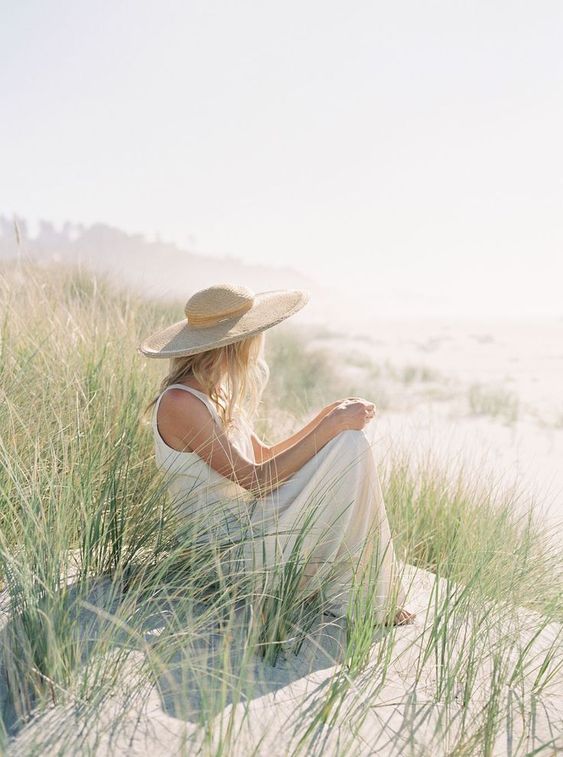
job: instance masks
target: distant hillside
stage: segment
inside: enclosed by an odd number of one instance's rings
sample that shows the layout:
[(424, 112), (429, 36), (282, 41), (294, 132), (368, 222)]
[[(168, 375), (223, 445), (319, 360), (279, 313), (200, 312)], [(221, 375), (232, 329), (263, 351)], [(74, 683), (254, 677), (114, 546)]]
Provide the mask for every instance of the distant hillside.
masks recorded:
[(106, 273), (150, 295), (170, 295), (183, 297), (195, 290), (222, 281), (245, 284), (256, 291), (281, 288), (295, 288), (318, 289), (314, 282), (291, 268), (247, 264), (231, 257), (213, 258), (181, 249), (174, 244), (148, 240), (141, 235), (126, 233), (120, 229), (99, 223), (90, 226), (66, 223), (58, 230), (49, 222), (41, 221), (36, 237), (29, 235), (26, 222), (18, 219), (17, 228), (13, 220), (0, 216), (0, 261), (22, 257), (42, 263), (61, 262), (82, 265), (94, 271)]

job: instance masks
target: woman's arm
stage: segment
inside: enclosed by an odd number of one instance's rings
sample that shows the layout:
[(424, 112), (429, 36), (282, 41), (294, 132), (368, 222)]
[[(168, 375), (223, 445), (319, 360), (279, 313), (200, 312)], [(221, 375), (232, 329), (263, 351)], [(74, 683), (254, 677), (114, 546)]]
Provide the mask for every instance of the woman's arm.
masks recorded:
[(305, 464), (327, 443), (341, 431), (350, 428), (362, 429), (374, 414), (363, 401), (346, 401), (326, 414), (317, 425), (292, 446), (260, 464), (249, 460), (233, 446), (222, 428), (210, 414), (208, 408), (197, 398), (182, 391), (170, 389), (162, 399), (158, 413), (158, 426), (161, 436), (168, 445), (180, 451), (194, 451), (217, 472), (260, 496), (276, 488)]
[(256, 462), (264, 462), (279, 454), (303, 439), (308, 434), (316, 428), (322, 420), (338, 406), (344, 402), (352, 400), (365, 402), (369, 407), (373, 404), (356, 397), (343, 399), (334, 401), (319, 411), (315, 417), (302, 428), (286, 439), (272, 445), (267, 445), (252, 431), (252, 441)]
[(315, 429), (326, 415), (342, 401), (338, 400), (325, 407), (317, 413), (315, 417), (302, 428), (287, 438), (279, 442), (272, 445), (267, 445), (252, 431), (252, 442), (254, 450), (255, 458), (257, 462), (264, 462), (279, 454), (303, 439), (309, 433)]

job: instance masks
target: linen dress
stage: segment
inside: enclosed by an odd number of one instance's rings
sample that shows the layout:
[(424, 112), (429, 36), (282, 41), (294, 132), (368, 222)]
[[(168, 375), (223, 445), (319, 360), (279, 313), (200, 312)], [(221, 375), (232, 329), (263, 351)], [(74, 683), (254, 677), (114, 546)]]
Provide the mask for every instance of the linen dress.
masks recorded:
[[(163, 393), (157, 398), (152, 417), (156, 464), (165, 475), (171, 503), (180, 523), (192, 529), (192, 538), (240, 541), (246, 565), (254, 571), (275, 572), (297, 560), (302, 568), (300, 590), (313, 593), (322, 587), (329, 611), (344, 615), (352, 597), (362, 596), (354, 587), (369, 586), (370, 606), (378, 624), (388, 619), (390, 610), (403, 607), (404, 598), (371, 442), (363, 431), (347, 430), (340, 432), (294, 474), (268, 493), (257, 496), (217, 472), (194, 452), (180, 452), (167, 445), (158, 431), (157, 414)], [(229, 441), (247, 459), (255, 462), (250, 425), (240, 415), (228, 433)], [(211, 399), (200, 391), (182, 384), (171, 385), (192, 394), (205, 404), (217, 424), (222, 427), (222, 421)]]

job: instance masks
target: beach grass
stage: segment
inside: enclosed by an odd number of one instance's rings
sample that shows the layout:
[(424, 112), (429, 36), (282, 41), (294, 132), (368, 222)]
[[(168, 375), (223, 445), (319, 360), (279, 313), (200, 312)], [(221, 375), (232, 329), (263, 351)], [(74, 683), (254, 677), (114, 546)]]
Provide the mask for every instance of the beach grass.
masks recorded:
[[(402, 449), (387, 455), (379, 473), (406, 589), (427, 600), (418, 608), (418, 624), (407, 628), (374, 625), (373, 591), (356, 590), (344, 620), (323, 615), (323, 588), (305, 593), (299, 545), (311, 525), (305, 517), (290, 557), (268, 574), (244, 562), (245, 543), (200, 540), (206, 521), (181, 530), (152, 457), (152, 437), (143, 411), (158, 386), (164, 366), (140, 357), (134, 350), (143, 335), (178, 318), (182, 306), (149, 301), (76, 269), (13, 264), (0, 272), (0, 572), (2, 635), (0, 650), (0, 749), (17, 754), (124, 754), (141, 734), (149, 738), (155, 703), (169, 720), (161, 728), (175, 728), (174, 753), (207, 754), (552, 754), (560, 747), (560, 723), (550, 707), (553, 690), (562, 681), (562, 557), (532, 505), (522, 495), (456, 466), (446, 469), (430, 458), (413, 467)], [(306, 413), (337, 397), (358, 393), (358, 387), (347, 386), (329, 353), (310, 349), (298, 330), (281, 327), (268, 334), (267, 355), (272, 374), (258, 428), (269, 436), (293, 430)], [(264, 707), (261, 700), (293, 685), (300, 694), (287, 705)], [(375, 586), (378, 573), (374, 564), (368, 581)]]
[(467, 394), (468, 405), (471, 414), (488, 416), (501, 420), (510, 425), (517, 421), (519, 414), (519, 399), (513, 392), (502, 387), (494, 386), (489, 386), (478, 383), (473, 383), (469, 388)]

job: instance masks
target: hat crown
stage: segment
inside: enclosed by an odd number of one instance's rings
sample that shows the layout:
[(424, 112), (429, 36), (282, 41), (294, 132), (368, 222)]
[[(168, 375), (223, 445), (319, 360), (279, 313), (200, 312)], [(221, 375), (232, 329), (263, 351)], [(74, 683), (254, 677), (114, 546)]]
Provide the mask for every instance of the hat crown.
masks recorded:
[(189, 325), (198, 326), (208, 326), (243, 314), (251, 308), (254, 302), (254, 293), (249, 289), (243, 286), (237, 286), (229, 284), (218, 284), (195, 292), (186, 303), (185, 314)]

